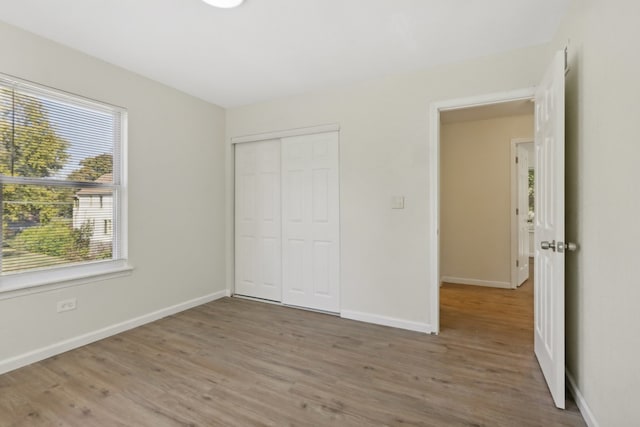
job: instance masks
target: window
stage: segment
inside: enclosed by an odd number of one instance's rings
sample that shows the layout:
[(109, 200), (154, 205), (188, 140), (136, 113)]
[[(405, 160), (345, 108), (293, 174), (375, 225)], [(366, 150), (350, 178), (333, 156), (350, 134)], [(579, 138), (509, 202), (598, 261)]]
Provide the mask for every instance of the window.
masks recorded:
[[(40, 276), (38, 283), (42, 283), (43, 272), (49, 277), (55, 277), (54, 271), (70, 273), (81, 270), (87, 276), (87, 267), (123, 261), (126, 256), (125, 237), (122, 233), (125, 217), (121, 198), (125, 189), (122, 178), (124, 130), (126, 123), (126, 112), (122, 109), (42, 87), (0, 74), (0, 198), (2, 206), (0, 269), (0, 290), (15, 289), (9, 282), (17, 276)], [(29, 286), (29, 281), (21, 280), (21, 287)], [(94, 197), (98, 197), (99, 203), (94, 203)]]

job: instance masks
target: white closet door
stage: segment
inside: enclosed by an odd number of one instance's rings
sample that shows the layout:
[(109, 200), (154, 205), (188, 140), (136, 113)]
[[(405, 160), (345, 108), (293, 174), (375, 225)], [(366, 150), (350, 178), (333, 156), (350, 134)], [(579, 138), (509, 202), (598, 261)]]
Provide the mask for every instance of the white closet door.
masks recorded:
[(292, 137), (282, 139), (282, 185), (283, 243), (283, 302), (287, 304), (331, 312), (339, 312), (339, 161), (338, 132)]
[(281, 223), (280, 140), (273, 140), (238, 144), (235, 145), (236, 172), (235, 179), (236, 186), (235, 201), (235, 290), (236, 294), (276, 301), (281, 301), (282, 295), (281, 268)]

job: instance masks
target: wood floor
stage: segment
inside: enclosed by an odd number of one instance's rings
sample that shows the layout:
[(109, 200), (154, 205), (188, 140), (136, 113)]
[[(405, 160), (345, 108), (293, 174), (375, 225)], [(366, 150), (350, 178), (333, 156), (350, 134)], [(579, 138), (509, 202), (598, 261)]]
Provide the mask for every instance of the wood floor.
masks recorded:
[(573, 402), (566, 411), (556, 410), (533, 355), (531, 284), (515, 291), (446, 284), (442, 289), (442, 331), (439, 337), (350, 321), (326, 315), (228, 297), (0, 376), (0, 426), (165, 426), (322, 425), (504, 426), (580, 426), (584, 424)]

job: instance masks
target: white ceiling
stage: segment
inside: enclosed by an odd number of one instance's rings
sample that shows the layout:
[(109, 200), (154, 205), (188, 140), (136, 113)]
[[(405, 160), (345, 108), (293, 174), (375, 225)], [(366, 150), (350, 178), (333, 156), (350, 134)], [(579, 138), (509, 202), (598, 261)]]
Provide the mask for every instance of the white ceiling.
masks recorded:
[(551, 39), (567, 9), (569, 0), (248, 0), (238, 9), (217, 9), (195, 0), (0, 0), (0, 20), (43, 36), (222, 106), (231, 107), (413, 70), (543, 43)]

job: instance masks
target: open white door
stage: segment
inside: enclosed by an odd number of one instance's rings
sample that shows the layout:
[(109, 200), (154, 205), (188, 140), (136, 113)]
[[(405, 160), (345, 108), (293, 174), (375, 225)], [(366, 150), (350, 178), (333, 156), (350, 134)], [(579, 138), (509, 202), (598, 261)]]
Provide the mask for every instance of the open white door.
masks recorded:
[(534, 311), (534, 331), (535, 353), (557, 408), (565, 409), (565, 262), (564, 253), (567, 246), (564, 242), (565, 222), (564, 152), (565, 148), (564, 132), (565, 118), (565, 53), (561, 50), (556, 55), (535, 95), (535, 159), (536, 164), (535, 199)]

